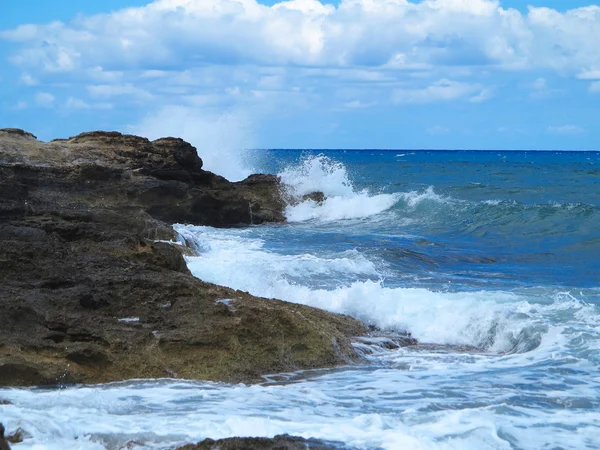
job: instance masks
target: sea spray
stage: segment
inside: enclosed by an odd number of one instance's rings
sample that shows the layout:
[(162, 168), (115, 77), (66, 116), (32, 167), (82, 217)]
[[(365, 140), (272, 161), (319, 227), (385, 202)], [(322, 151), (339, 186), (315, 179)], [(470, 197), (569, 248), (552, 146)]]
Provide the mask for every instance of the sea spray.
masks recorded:
[(321, 154), (315, 156), (305, 155), (298, 164), (294, 164), (285, 168), (279, 175), (290, 196), (298, 198), (313, 192), (323, 192), (326, 200), (319, 202), (309, 199), (299, 203), (290, 205), (286, 209), (285, 214), (289, 222), (301, 222), (309, 220), (328, 221), (362, 218), (376, 215), (392, 207), (397, 201), (399, 196), (391, 194), (372, 194), (365, 190), (357, 190), (351, 181), (345, 165)]
[(203, 168), (225, 177), (231, 181), (239, 181), (251, 174), (258, 172), (257, 165), (258, 161), (256, 152), (252, 151), (253, 141), (252, 121), (246, 113), (232, 111), (217, 115), (209, 114), (193, 108), (178, 106), (167, 106), (157, 112), (146, 116), (138, 126), (134, 127), (134, 132), (151, 139), (155, 139), (167, 136), (175, 136), (180, 137), (195, 146), (204, 164)]

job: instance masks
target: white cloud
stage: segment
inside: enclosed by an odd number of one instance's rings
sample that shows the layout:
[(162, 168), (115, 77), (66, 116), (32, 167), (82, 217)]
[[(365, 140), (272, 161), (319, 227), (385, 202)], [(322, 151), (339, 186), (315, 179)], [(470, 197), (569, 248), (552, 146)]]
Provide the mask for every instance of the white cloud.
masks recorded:
[(28, 108), (28, 103), (25, 101), (18, 101), (18, 102), (10, 108), (13, 110), (24, 110)]
[(600, 81), (596, 81), (589, 84), (589, 91), (593, 93), (600, 93)]
[(536, 91), (544, 91), (549, 88), (548, 87), (547, 82), (545, 78), (539, 77), (531, 84), (531, 88)]
[(359, 109), (368, 108), (373, 106), (377, 103), (373, 102), (365, 102), (358, 100), (351, 100), (353, 101), (345, 102), (343, 106), (348, 109)]
[(71, 97), (65, 103), (66, 108), (71, 109), (90, 109), (91, 107), (89, 104), (82, 100), (77, 98)]
[(449, 128), (438, 125), (437, 125), (427, 129), (428, 134), (435, 135), (441, 135), (446, 134), (450, 132)]
[(470, 101), (483, 101), (490, 96), (480, 85), (460, 82), (444, 79), (442, 79), (424, 88), (416, 89), (396, 89), (393, 91), (392, 98), (395, 103), (422, 104), (443, 101), (449, 101), (471, 96)]
[(588, 70), (584, 70), (577, 75), (577, 78), (587, 80), (600, 80), (600, 69), (586, 69)]
[(486, 65), (510, 69), (541, 68), (577, 73), (600, 66), (600, 49), (590, 36), (600, 36), (600, 6), (591, 6), (560, 13), (552, 9), (530, 7), (528, 13), (502, 8), (498, 0), (429, 0), (416, 3), (400, 0), (342, 0), (338, 6), (324, 5), (315, 0), (291, 0), (268, 7), (253, 0), (158, 0), (144, 7), (123, 9), (110, 14), (82, 17), (68, 24), (57, 22), (45, 25), (26, 25), (3, 32), (0, 36), (22, 46), (12, 59), (18, 65), (50, 71), (67, 71), (102, 66), (118, 70), (134, 68), (156, 71), (160, 68), (211, 63), (247, 63), (276, 66), (292, 65), (341, 67), (350, 66), (373, 67), (384, 66), (399, 69), (445, 65), (474, 66)]
[(46, 92), (39, 92), (41, 93), (37, 93), (35, 97), (36, 103), (40, 106), (45, 108), (49, 108), (53, 106), (55, 99), (54, 95), (51, 94)]
[(20, 82), (25, 85), (30, 86), (34, 86), (38, 84), (40, 82), (33, 77), (29, 74), (27, 73), (23, 73), (20, 78)]
[(131, 84), (105, 84), (101, 85), (89, 85), (87, 88), (91, 96), (96, 97), (102, 97), (107, 98), (126, 95), (135, 97), (141, 99), (149, 99), (153, 96), (150, 93), (143, 89), (136, 87)]
[(568, 124), (570, 125), (554, 126), (549, 126), (547, 130), (549, 133), (556, 134), (568, 134), (572, 135), (585, 133), (587, 131), (580, 126)]
[(550, 87), (550, 86), (546, 79), (542, 77), (539, 77), (535, 80), (528, 86), (531, 90), (529, 97), (534, 100), (541, 100), (557, 96), (558, 95), (565, 94), (563, 90)]
[(479, 93), (469, 99), (469, 102), (474, 103), (480, 103), (488, 100), (492, 98), (494, 94), (492, 89), (484, 88), (479, 92)]
[(69, 97), (65, 103), (65, 108), (72, 110), (82, 110), (101, 109), (105, 110), (114, 108), (112, 104), (108, 102), (98, 102), (90, 103), (78, 98), (74, 97)]
[[(12, 30), (0, 31), (0, 39), (12, 41), (10, 60), (23, 70), (22, 83), (69, 87), (80, 98), (70, 97), (61, 105), (70, 110), (107, 108), (126, 101), (153, 111), (175, 104), (214, 116), (231, 108), (284, 114), (307, 107), (357, 109), (391, 104), (425, 104), (456, 101), (478, 103), (491, 99), (500, 85), (494, 77), (500, 70), (544, 74), (530, 85), (532, 97), (553, 92), (545, 79), (547, 71), (588, 80), (600, 79), (600, 48), (590, 36), (600, 36), (600, 5), (560, 12), (547, 8), (532, 8), (526, 13), (504, 7), (496, 0), (341, 0), (337, 6), (323, 4), (316, 0), (293, 0), (269, 6), (250, 0), (157, 0), (145, 6), (91, 16), (80, 16), (68, 23), (55, 22), (43, 25), (24, 25)], [(57, 104), (51, 93), (41, 93), (36, 104), (47, 107)], [(600, 89), (592, 82), (590, 92)]]

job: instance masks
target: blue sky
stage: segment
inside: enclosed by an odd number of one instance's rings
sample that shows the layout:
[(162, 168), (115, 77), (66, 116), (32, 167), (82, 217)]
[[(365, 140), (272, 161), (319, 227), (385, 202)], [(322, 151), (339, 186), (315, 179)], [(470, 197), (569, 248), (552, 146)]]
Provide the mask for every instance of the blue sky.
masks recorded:
[(285, 2), (245, 0), (106, 0), (102, 2), (22, 0), (4, 0), (0, 6), (0, 127), (21, 127), (46, 140), (95, 129), (110, 129), (156, 137), (171, 135), (184, 137), (199, 147), (341, 148), (600, 149), (600, 7), (581, 0), (348, 0), (336, 1), (296, 0)]

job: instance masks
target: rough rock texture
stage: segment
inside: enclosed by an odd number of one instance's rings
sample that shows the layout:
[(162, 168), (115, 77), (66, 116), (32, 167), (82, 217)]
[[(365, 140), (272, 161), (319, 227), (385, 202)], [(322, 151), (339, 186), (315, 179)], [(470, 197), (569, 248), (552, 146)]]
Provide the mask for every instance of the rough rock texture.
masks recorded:
[(54, 210), (57, 206), (81, 210), (85, 207), (112, 207), (139, 208), (154, 218), (171, 223), (200, 223), (205, 225), (218, 226), (283, 221), (283, 202), (279, 193), (277, 177), (270, 175), (254, 175), (240, 182), (232, 183), (217, 175), (202, 169), (202, 161), (198, 156), (194, 147), (181, 139), (165, 138), (153, 141), (140, 137), (111, 132), (98, 132), (84, 133), (68, 139), (46, 143), (36, 140), (32, 134), (16, 129), (0, 129), (0, 181), (0, 196), (11, 201), (15, 214)]
[(2, 423), (0, 423), (0, 450), (10, 450), (10, 446), (5, 438), (4, 432), (5, 434), (5, 429)]
[(356, 359), (349, 337), (366, 333), (364, 326), (354, 319), (295, 304), (265, 299), (200, 281), (189, 274), (179, 246), (164, 242), (175, 238), (170, 223), (179, 222), (223, 226), (250, 222), (249, 202), (254, 223), (281, 220), (283, 207), (275, 177), (258, 174), (236, 184), (204, 170), (194, 148), (180, 139), (166, 138), (151, 142), (143, 138), (104, 132), (87, 133), (65, 140), (44, 143), (22, 130), (0, 130), (0, 385), (54, 385), (64, 383), (97, 383), (134, 378), (172, 377), (232, 381), (256, 381), (262, 374), (336, 365)]
[(306, 439), (287, 435), (279, 435), (272, 438), (240, 438), (240, 437), (217, 440), (207, 439), (195, 445), (192, 444), (181, 447), (176, 450), (280, 450), (333, 450), (348, 449), (342, 443), (329, 443), (314, 439)]

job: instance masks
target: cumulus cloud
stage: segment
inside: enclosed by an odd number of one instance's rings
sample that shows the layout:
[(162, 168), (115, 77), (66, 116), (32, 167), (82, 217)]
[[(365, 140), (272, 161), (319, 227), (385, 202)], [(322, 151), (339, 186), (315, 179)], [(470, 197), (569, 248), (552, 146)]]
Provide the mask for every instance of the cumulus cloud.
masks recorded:
[[(555, 91), (550, 86), (557, 77), (589, 80), (589, 93), (600, 93), (600, 47), (592, 37), (600, 35), (600, 5), (560, 12), (544, 7), (530, 7), (525, 13), (504, 6), (500, 0), (342, 0), (335, 6), (312, 0), (288, 0), (268, 6), (253, 0), (156, 0), (145, 6), (90, 16), (79, 15), (73, 21), (21, 26), (0, 32), (0, 39), (9, 41), (9, 60), (22, 71), (21, 84), (43, 86), (46, 91), (59, 85), (65, 90), (40, 93), (34, 98), (36, 105), (82, 112), (115, 105), (134, 105), (135, 115), (153, 111), (130, 130), (144, 134), (157, 130), (199, 141), (202, 135), (211, 135), (209, 148), (227, 147), (208, 124), (223, 124), (223, 111), (249, 111), (251, 116), (284, 115), (304, 109), (358, 112), (370, 108), (388, 108), (456, 102), (472, 103), (472, 109), (509, 89), (495, 75), (506, 72), (526, 74), (519, 84), (526, 96), (542, 99)], [(567, 125), (547, 128), (550, 133), (577, 133)]]
[(12, 61), (20, 66), (58, 72), (101, 66), (115, 70), (137, 68), (153, 70), (185, 64), (227, 63), (281, 66), (378, 67), (413, 68), (433, 65), (492, 66), (508, 69), (529, 68), (547, 68), (570, 72), (584, 72), (591, 67), (600, 67), (600, 50), (591, 36), (600, 36), (600, 6), (590, 6), (561, 13), (552, 9), (530, 7), (527, 14), (508, 8), (503, 8), (498, 0), (428, 0), (416, 3), (403, 0), (342, 0), (338, 6), (325, 5), (315, 0), (291, 0), (267, 6), (252, 0), (158, 0), (143, 7), (126, 9), (108, 14), (79, 18), (68, 24), (59, 22), (43, 25), (25, 25), (2, 33), (2, 37), (20, 44), (22, 48), (13, 55)]

